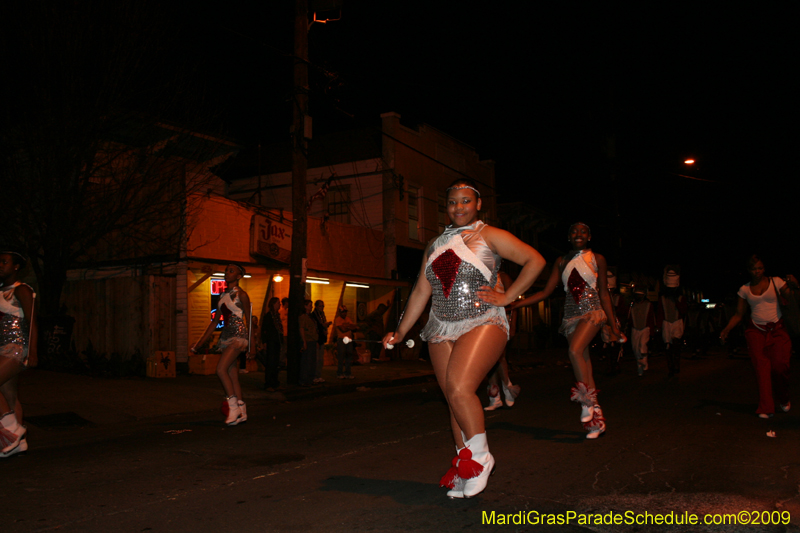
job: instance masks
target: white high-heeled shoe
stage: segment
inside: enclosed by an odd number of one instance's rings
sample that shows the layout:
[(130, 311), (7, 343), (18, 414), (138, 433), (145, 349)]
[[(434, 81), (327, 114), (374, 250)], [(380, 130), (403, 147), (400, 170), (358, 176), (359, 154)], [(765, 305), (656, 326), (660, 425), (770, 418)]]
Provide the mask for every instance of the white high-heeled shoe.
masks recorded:
[(238, 400), (238, 406), (241, 412), (241, 415), (239, 423), (243, 423), (247, 421), (247, 417), (246, 406), (245, 402)]

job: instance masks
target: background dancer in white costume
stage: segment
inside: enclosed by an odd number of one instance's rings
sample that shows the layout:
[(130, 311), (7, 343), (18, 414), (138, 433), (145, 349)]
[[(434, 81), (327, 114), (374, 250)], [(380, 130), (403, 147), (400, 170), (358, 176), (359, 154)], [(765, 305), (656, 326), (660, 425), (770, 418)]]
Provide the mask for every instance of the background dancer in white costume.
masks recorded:
[[(506, 231), (491, 227), (477, 219), (481, 205), (480, 193), (472, 179), (456, 180), (447, 190), (447, 211), (452, 223), (442, 234), (429, 243), (418, 279), (409, 299), (406, 310), (394, 332), (387, 333), (383, 340), (385, 346), (399, 344), (421, 315), (428, 301), (432, 299), (430, 318), (420, 336), (429, 343), (429, 352), (438, 383), (446, 398), (450, 411), (451, 425), (457, 453), (453, 466), (441, 480), (441, 485), (449, 488), (448, 496), (452, 498), (466, 498), (474, 496), (484, 490), (495, 461), (488, 448), (485, 430), (483, 408), (476, 392), (485, 376), (498, 360), (508, 340), (508, 325), (504, 308), (532, 285), (546, 263), (538, 252)], [(517, 280), (501, 293), (494, 290), (502, 257), (523, 266)]]
[(205, 332), (190, 350), (194, 353), (208, 340), (221, 320), (224, 319), (224, 326), (220, 334), (219, 343), (222, 353), (215, 372), (223, 385), (226, 396), (222, 409), (226, 417), (225, 423), (232, 426), (247, 421), (246, 405), (243, 400), (239, 381), (238, 356), (240, 352), (247, 350), (247, 358), (252, 359), (255, 354), (249, 341), (251, 310), (250, 300), (246, 292), (239, 287), (239, 280), (244, 277), (245, 269), (237, 264), (229, 264), (225, 271), (226, 290), (219, 300), (218, 309)]
[[(500, 392), (502, 391), (506, 406), (510, 408), (513, 406), (520, 392), (520, 386), (512, 384), (509, 376), (507, 356), (508, 352), (508, 346), (506, 346), (498, 362), (488, 376), (487, 392), (489, 397), (489, 403), (483, 410), (490, 411), (503, 407), (503, 400), (501, 400)], [(513, 338), (516, 333), (517, 312), (507, 307), (506, 312), (509, 325), (509, 341)], [(499, 281), (498, 288), (504, 291), (504, 287), (512, 285), (513, 281), (508, 273), (502, 272), (498, 275)]]
[(569, 344), (569, 356), (577, 383), (573, 386), (571, 399), (582, 404), (581, 421), (588, 432), (586, 438), (595, 439), (606, 430), (606, 422), (598, 402), (589, 349), (589, 344), (604, 324), (608, 323), (612, 334), (622, 342), (627, 341), (618, 328), (607, 286), (607, 266), (604, 256), (592, 252), (588, 245), (591, 239), (591, 231), (588, 225), (580, 222), (571, 225), (567, 237), (572, 246), (572, 251), (557, 260), (544, 290), (513, 304), (513, 308), (535, 304), (549, 297), (560, 281), (563, 283), (566, 294), (563, 323), (558, 331), (567, 337)]
[(654, 309), (654, 305), (647, 299), (643, 288), (635, 288), (634, 295), (634, 300), (631, 305), (628, 314), (631, 327), (631, 347), (637, 361), (637, 374), (642, 377), (644, 373), (649, 367), (648, 360), (648, 345), (650, 338), (651, 332), (656, 330), (656, 322)]

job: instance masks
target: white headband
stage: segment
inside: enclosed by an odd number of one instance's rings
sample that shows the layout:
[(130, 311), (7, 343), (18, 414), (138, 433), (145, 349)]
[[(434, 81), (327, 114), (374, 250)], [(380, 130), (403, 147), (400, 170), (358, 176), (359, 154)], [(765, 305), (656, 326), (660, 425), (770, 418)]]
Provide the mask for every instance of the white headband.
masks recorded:
[(469, 189), (473, 190), (476, 194), (479, 199), (481, 196), (480, 192), (475, 188), (469, 185), (463, 184), (459, 186), (455, 186), (447, 188), (446, 191), (455, 190), (465, 189)]

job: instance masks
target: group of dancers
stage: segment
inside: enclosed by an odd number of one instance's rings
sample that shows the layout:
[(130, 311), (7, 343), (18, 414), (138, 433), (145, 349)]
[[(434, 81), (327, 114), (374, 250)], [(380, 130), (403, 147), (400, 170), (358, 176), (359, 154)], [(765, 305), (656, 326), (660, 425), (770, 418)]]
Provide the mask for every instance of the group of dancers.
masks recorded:
[[(588, 345), (604, 324), (608, 323), (614, 337), (625, 339), (617, 326), (607, 287), (605, 258), (590, 249), (591, 229), (582, 221), (571, 226), (567, 235), (573, 250), (557, 260), (545, 289), (522, 301), (516, 301), (535, 281), (547, 264), (541, 254), (506, 231), (491, 227), (478, 219), (482, 196), (473, 180), (459, 178), (447, 190), (447, 212), (452, 224), (427, 246), (419, 276), (396, 330), (386, 334), (382, 342), (386, 345), (400, 343), (431, 301), (430, 318), (419, 337), (428, 342), (430, 357), (438, 383), (447, 400), (456, 455), (440, 482), (450, 498), (470, 498), (483, 491), (496, 463), (489, 449), (482, 406), (476, 392), (484, 378), (500, 359), (509, 336), (509, 326), (505, 309), (534, 304), (548, 297), (561, 280), (568, 296), (561, 331), (569, 340), (569, 354), (576, 380), (570, 398), (581, 405), (580, 418), (591, 440), (605, 432), (606, 422), (598, 402)], [(502, 259), (514, 262), (522, 267), (518, 278), (507, 286), (497, 283)], [(512, 402), (518, 393), (505, 377), (500, 380), (506, 400)]]
[[(395, 331), (387, 333), (381, 341), (385, 347), (401, 343), (432, 300), (429, 318), (419, 337), (427, 343), (435, 375), (448, 404), (456, 456), (440, 482), (450, 498), (471, 498), (484, 490), (496, 464), (486, 436), (484, 409), (476, 393), (481, 383), (494, 367), (496, 376), (490, 379), (491, 409), (498, 406), (501, 387), (507, 403), (512, 404), (520, 389), (511, 385), (501, 359), (511, 331), (506, 311), (533, 305), (549, 297), (560, 283), (566, 292), (563, 320), (559, 331), (568, 339), (568, 353), (576, 380), (569, 397), (581, 406), (580, 418), (589, 439), (597, 439), (607, 428), (596, 388), (588, 345), (602, 328), (607, 328), (606, 335), (620, 343), (626, 340), (618, 324), (609, 290), (605, 257), (591, 250), (591, 228), (581, 221), (571, 225), (567, 237), (572, 249), (556, 260), (544, 289), (524, 299), (517, 300), (533, 284), (547, 263), (540, 253), (508, 232), (488, 225), (478, 218), (482, 202), (476, 182), (460, 178), (447, 189), (447, 212), (452, 224), (427, 245), (419, 276)], [(26, 259), (18, 252), (0, 250), (0, 393), (2, 458), (27, 450), (21, 407), (16, 397), (17, 375), (36, 361), (36, 331), (32, 289), (17, 279)], [(763, 418), (773, 415), (770, 376), (776, 376), (781, 410), (788, 411), (788, 337), (783, 330), (780, 312), (775, 313), (776, 296), (798, 286), (794, 277), (787, 284), (763, 276), (763, 263), (755, 257), (751, 262), (752, 282), (740, 290), (739, 311), (722, 333), (721, 339), (741, 320), (748, 302), (753, 309), (746, 335), (758, 376), (761, 396), (758, 412)], [(239, 286), (245, 267), (231, 263), (224, 272), (227, 288), (219, 303), (219, 311), (191, 351), (196, 352), (224, 318), (219, 344), (223, 351), (216, 371), (226, 393), (223, 409), (227, 425), (237, 425), (247, 420), (246, 406), (242, 399), (237, 360), (243, 350), (253, 357), (249, 328), (251, 306), (247, 294)], [(522, 266), (518, 279), (498, 281), (503, 258)], [(637, 354), (641, 370), (647, 366), (646, 354)]]

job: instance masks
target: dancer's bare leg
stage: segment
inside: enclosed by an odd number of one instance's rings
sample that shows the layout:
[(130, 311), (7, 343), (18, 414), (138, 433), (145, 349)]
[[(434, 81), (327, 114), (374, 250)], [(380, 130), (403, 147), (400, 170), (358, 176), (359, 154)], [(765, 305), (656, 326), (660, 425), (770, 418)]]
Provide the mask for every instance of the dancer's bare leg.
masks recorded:
[(447, 368), (446, 383), (446, 393), (451, 410), (457, 423), (467, 440), (478, 434), (485, 433), (484, 411), (476, 392), (485, 376), (498, 360), (505, 347), (508, 335), (500, 328), (493, 325), (485, 325), (473, 329), (456, 340), (451, 351)]
[(595, 382), (593, 377), (592, 364), (589, 352), (589, 345), (600, 329), (602, 325), (594, 325), (585, 321), (580, 321), (574, 332), (568, 337), (569, 347), (568, 353), (573, 369), (576, 381), (585, 383), (589, 389), (595, 388)]
[(459, 449), (464, 447), (461, 429), (456, 420), (452, 409), (449, 405), (447, 390), (447, 370), (453, 345), (453, 342), (443, 342), (441, 343), (429, 343), (429, 352), (433, 368), (439, 385), (448, 403), (451, 422), (451, 428), (455, 444)]
[(238, 400), (242, 401), (242, 393), (239, 378), (239, 374), (240, 376), (238, 361), (239, 363), (239, 357), (238, 353), (234, 359), (234, 363), (228, 367), (228, 375), (232, 382), (234, 394)]
[(508, 366), (506, 357), (504, 349), (497, 366), (497, 370), (496, 374), (499, 382), (504, 384), (507, 386), (511, 383), (508, 374)]
[(238, 386), (238, 366), (236, 369), (235, 383), (230, 370), (233, 364), (238, 361), (238, 356), (241, 350), (237, 344), (233, 342), (233, 345), (227, 347), (222, 353), (216, 369), (216, 373), (222, 384), (226, 396), (237, 396), (236, 389)]
[(0, 415), (13, 409), (18, 423), (23, 424), (23, 408), (18, 397), (18, 374), (0, 386)]

